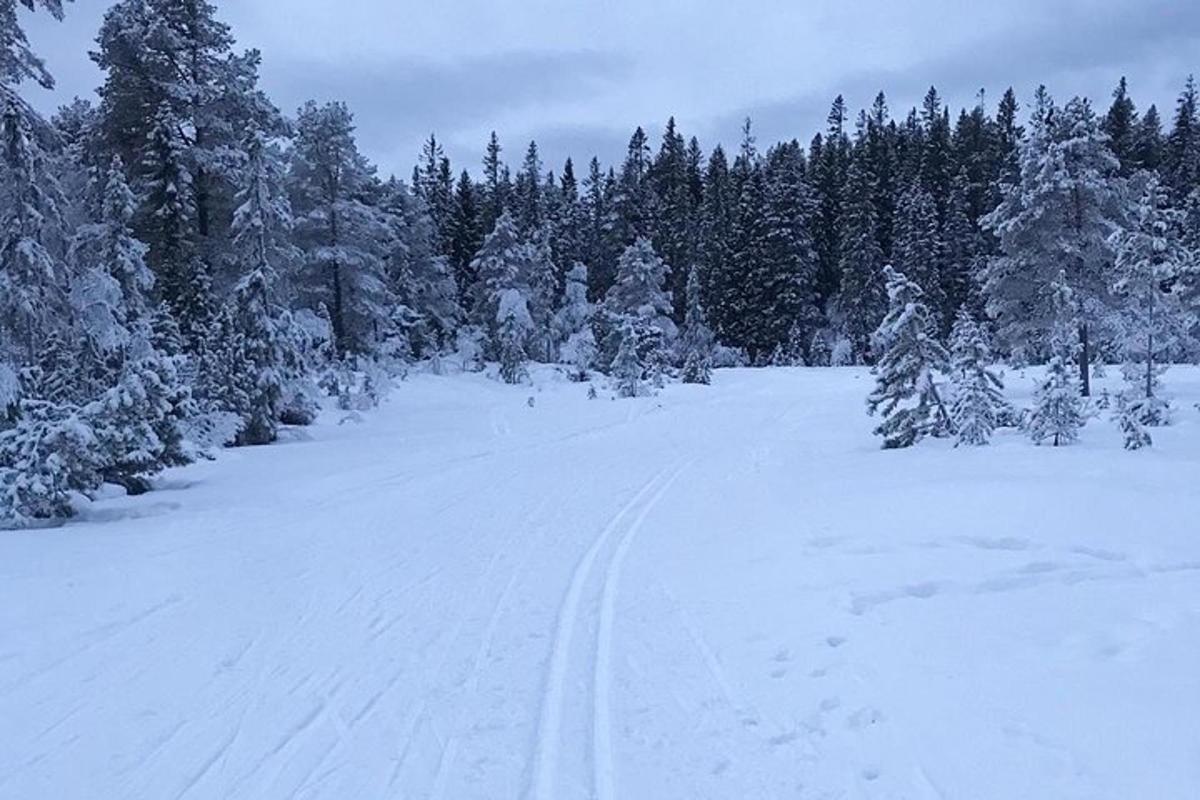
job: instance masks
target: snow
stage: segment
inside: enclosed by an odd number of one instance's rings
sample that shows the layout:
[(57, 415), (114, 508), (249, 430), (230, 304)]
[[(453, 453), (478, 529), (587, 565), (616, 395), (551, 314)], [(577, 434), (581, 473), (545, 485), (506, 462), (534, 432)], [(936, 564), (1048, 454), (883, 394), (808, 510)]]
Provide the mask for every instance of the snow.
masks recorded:
[[(438, 798), (600, 798), (969, 798), (973, 800), (1193, 798), (1200, 783), (1200, 495), (1198, 491), (1200, 370), (1171, 369), (1164, 382), (1177, 396), (1175, 426), (1154, 430), (1154, 447), (1130, 454), (1108, 419), (1094, 419), (1071, 448), (1035, 447), (1017, 432), (1000, 431), (990, 447), (954, 449), (946, 440), (883, 453), (863, 407), (871, 375), (850, 369), (718, 370), (712, 387), (670, 386), (655, 398), (586, 400), (587, 388), (535, 369), (533, 387), (507, 387), (482, 375), (413, 375), (357, 425), (334, 412), (277, 446), (226, 451), (219, 460), (171, 472), (154, 494), (102, 499), (66, 528), (0, 535), (0, 799), (35, 798)], [(1035, 375), (1009, 373), (1010, 397), (1028, 406)]]

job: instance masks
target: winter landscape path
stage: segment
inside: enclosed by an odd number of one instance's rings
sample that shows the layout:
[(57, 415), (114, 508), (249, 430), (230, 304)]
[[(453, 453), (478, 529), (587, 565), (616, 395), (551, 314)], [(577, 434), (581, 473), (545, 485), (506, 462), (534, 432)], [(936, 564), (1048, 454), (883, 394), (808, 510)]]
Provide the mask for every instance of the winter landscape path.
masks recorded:
[[(712, 388), (671, 386), (658, 397), (618, 402), (539, 373), (537, 388), (511, 389), (479, 376), (414, 376), (360, 423), (339, 424), (336, 411), (277, 446), (226, 452), (219, 461), (172, 472), (152, 495), (102, 500), (65, 528), (0, 535), (0, 800), (504, 799), (891, 798), (942, 800), (1196, 798), (1200, 784), (1200, 466), (1200, 372), (1172, 371), (1179, 423), (1156, 433), (1155, 448), (1130, 455), (1107, 420), (1093, 420), (1079, 446), (1053, 451), (1006, 432), (990, 448), (955, 450), (942, 441), (899, 452), (879, 452), (862, 405), (871, 376), (859, 370), (720, 371)], [(1027, 396), (1031, 379), (1010, 373), (1013, 397)]]

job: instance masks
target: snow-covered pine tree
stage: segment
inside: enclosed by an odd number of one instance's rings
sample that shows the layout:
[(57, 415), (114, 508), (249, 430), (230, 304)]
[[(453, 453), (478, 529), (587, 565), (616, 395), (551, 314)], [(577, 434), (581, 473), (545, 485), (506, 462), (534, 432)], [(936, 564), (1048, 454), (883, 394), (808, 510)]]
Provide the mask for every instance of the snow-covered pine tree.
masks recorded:
[(1182, 289), (1194, 282), (1200, 268), (1196, 256), (1181, 240), (1183, 222), (1181, 213), (1172, 208), (1167, 191), (1154, 176), (1141, 176), (1144, 186), (1134, 208), (1129, 226), (1113, 234), (1111, 243), (1116, 253), (1114, 292), (1124, 300), (1120, 316), (1125, 359), (1124, 374), (1129, 384), (1127, 405), (1139, 414), (1144, 426), (1166, 425), (1169, 415), (1169, 405), (1159, 390), (1160, 378), (1171, 358), (1183, 353), (1195, 319), (1181, 298)]
[(632, 320), (626, 320), (619, 331), (619, 345), (610, 367), (610, 372), (616, 384), (619, 397), (630, 398), (641, 396), (645, 391), (643, 380), (646, 370), (640, 354), (643, 349), (639, 329)]
[(392, 233), (387, 268), (392, 295), (399, 311), (397, 327), (411, 347), (412, 355), (418, 358), (430, 357), (451, 346), (462, 315), (458, 299), (459, 293), (450, 259), (439, 253), (435, 226), (426, 204), (420, 195), (409, 192), (403, 184), (393, 180), (386, 185), (386, 208)]
[(531, 238), (522, 248), (524, 267), (530, 286), (530, 312), (534, 326), (531, 343), (535, 357), (545, 363), (552, 363), (557, 360), (558, 342), (555, 325), (555, 315), (559, 305), (558, 269), (554, 263), (549, 237), (549, 230), (544, 227), (534, 231)]
[(34, 54), (17, 16), (17, 4), (31, 11), (41, 7), (58, 20), (63, 19), (63, 0), (0, 0), (0, 102), (10, 86), (16, 86), (28, 79), (47, 89), (54, 88), (54, 81), (41, 58)]
[[(671, 318), (672, 304), (669, 293), (665, 288), (669, 274), (669, 267), (655, 252), (648, 239), (639, 238), (625, 250), (618, 262), (617, 280), (605, 296), (604, 309), (611, 320), (609, 338), (614, 334), (624, 340), (623, 330), (627, 321), (637, 327), (641, 362), (648, 368), (668, 362), (668, 351), (677, 334), (677, 329)], [(607, 341), (603, 343), (606, 353), (613, 354), (620, 343)]]
[(68, 268), (65, 257), (67, 235), (63, 218), (64, 201), (51, 167), (50, 158), (37, 129), (42, 123), (23, 102), (0, 84), (0, 264), (0, 363), (7, 363), (14, 373), (20, 365), (33, 363), (43, 338), (67, 316), (64, 288), (68, 285)]
[(521, 242), (513, 217), (505, 211), (496, 221), (494, 229), (485, 237), (483, 245), (471, 263), (471, 270), (477, 280), (470, 290), (471, 304), (469, 321), (486, 334), (487, 356), (496, 358), (499, 354), (496, 346), (498, 329), (498, 299), (504, 290), (523, 286)]
[(687, 301), (685, 321), (681, 339), (681, 359), (682, 365), (681, 378), (684, 383), (708, 385), (711, 381), (713, 348), (715, 344), (715, 337), (708, 325), (701, 298), (700, 282), (698, 270), (693, 267), (690, 271), (686, 287)]
[[(1118, 161), (1106, 145), (1095, 115), (1087, 101), (1076, 97), (1059, 112), (1042, 92), (1034, 117), (1035, 125), (1022, 145), (1020, 181), (1008, 191), (999, 207), (982, 221), (999, 238), (1000, 254), (988, 260), (982, 275), (989, 314), (996, 320), (1000, 340), (1021, 360), (1045, 354), (1051, 332), (1070, 324), (1079, 338), (1078, 366), (1083, 392), (1087, 394), (1095, 326), (1111, 309), (1111, 273), (1113, 258), (1110, 236), (1120, 225), (1124, 212)], [(1065, 280), (1074, 304), (1068, 308), (1055, 301), (1054, 287)]]
[[(1069, 322), (1058, 324), (1051, 334), (1051, 357), (1046, 369), (1046, 376), (1035, 390), (1034, 403), (1028, 422), (1028, 434), (1037, 445), (1049, 441), (1055, 447), (1070, 444), (1076, 441), (1085, 422), (1085, 406), (1072, 370), (1071, 363), (1080, 344), (1073, 340)], [(1075, 301), (1063, 270), (1052, 287), (1052, 303), (1057, 307), (1062, 319), (1068, 319), (1063, 310), (1075, 307)]]
[(881, 267), (884, 263), (884, 255), (879, 245), (876, 213), (873, 201), (874, 187), (870, 173), (861, 158), (856, 157), (850, 163), (844, 210), (839, 267), (840, 287), (836, 302), (837, 315), (846, 336), (852, 344), (854, 359), (861, 363), (879, 354), (872, 352), (871, 337), (886, 314), (887, 302)]
[(1084, 410), (1077, 383), (1068, 357), (1059, 352), (1067, 346), (1060, 344), (1046, 368), (1046, 377), (1039, 385), (1035, 393), (1035, 404), (1029, 419), (1028, 428), (1031, 439), (1039, 445), (1049, 440), (1055, 447), (1075, 442), (1084, 422)]
[[(810, 228), (816, 213), (816, 204), (804, 176), (803, 152), (796, 142), (772, 147), (765, 164), (764, 204), (763, 259), (751, 272), (751, 316), (757, 331), (754, 337), (764, 357), (789, 347), (789, 342), (805, 342), (824, 321), (818, 299), (819, 266)], [(803, 344), (795, 355), (803, 357)]]
[(39, 520), (70, 517), (73, 513), (72, 500), (76, 493), (89, 494), (100, 487), (101, 479), (97, 471), (95, 437), (91, 427), (82, 419), (77, 407), (36, 400), (23, 400), (17, 424), (0, 432), (0, 528), (20, 527)]
[(933, 197), (920, 182), (913, 182), (902, 194), (898, 203), (893, 258), (895, 267), (922, 289), (923, 297), (934, 318), (935, 330), (942, 333), (945, 329), (942, 314), (946, 306), (942, 276), (939, 269), (943, 250), (936, 206)]
[(562, 305), (555, 316), (554, 324), (555, 336), (559, 344), (559, 359), (572, 367), (571, 377), (576, 380), (585, 380), (594, 362), (596, 354), (596, 342), (591, 326), (593, 308), (588, 299), (588, 270), (583, 263), (577, 261), (567, 274)]
[(497, 311), (497, 342), (500, 365), (500, 376), (505, 383), (517, 385), (528, 378), (526, 344), (534, 330), (534, 324), (529, 311), (528, 300), (519, 289), (509, 287), (500, 291), (496, 301)]
[(951, 423), (936, 384), (936, 373), (946, 371), (949, 356), (936, 337), (932, 315), (924, 302), (921, 288), (888, 265), (884, 270), (889, 300), (889, 311), (875, 334), (873, 348), (880, 356), (873, 372), (876, 377), (876, 387), (867, 400), (869, 414), (881, 413), (883, 420), (874, 433), (884, 438), (884, 449), (908, 448), (927, 435), (950, 428)]
[(1138, 450), (1152, 445), (1152, 438), (1143, 423), (1141, 410), (1136, 403), (1125, 393), (1120, 393), (1117, 398), (1116, 407), (1113, 413), (1113, 420), (1117, 425), (1122, 434), (1125, 450)]
[(390, 240), (386, 217), (369, 199), (375, 170), (357, 149), (352, 114), (342, 102), (322, 106), (309, 102), (299, 112), (289, 178), (291, 199), (296, 219), (296, 239), (304, 253), (305, 278), (300, 287), (314, 309), (324, 302), (329, 311), (338, 358), (371, 353), (391, 330), (391, 299), (385, 268), (386, 245)]
[(1003, 397), (1003, 381), (991, 368), (992, 355), (983, 330), (964, 308), (958, 314), (951, 335), (951, 374), (953, 393), (950, 415), (959, 445), (987, 445), (1007, 406)]
[(188, 162), (188, 148), (183, 136), (185, 121), (177, 116), (172, 105), (164, 101), (154, 111), (154, 124), (149, 133), (150, 143), (143, 153), (139, 171), (144, 174), (144, 215), (148, 219), (146, 235), (153, 244), (149, 253), (150, 264), (156, 272), (158, 292), (176, 319), (188, 350), (194, 354), (201, 351), (217, 306), (209, 264), (202, 258), (197, 231), (196, 189)]

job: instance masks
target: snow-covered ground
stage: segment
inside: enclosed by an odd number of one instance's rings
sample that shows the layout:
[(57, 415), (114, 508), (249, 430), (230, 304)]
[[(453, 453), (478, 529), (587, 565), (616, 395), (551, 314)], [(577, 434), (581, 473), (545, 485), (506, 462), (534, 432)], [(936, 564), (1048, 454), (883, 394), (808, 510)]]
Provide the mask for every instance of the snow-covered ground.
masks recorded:
[[(0, 535), (0, 797), (8, 800), (361, 798), (679, 800), (701, 798), (1188, 799), (1200, 796), (1200, 482), (1200, 372), (1174, 369), (1165, 380), (1178, 397), (1176, 426), (1155, 432), (1155, 448), (1127, 454), (1110, 422), (1095, 419), (1074, 448), (1035, 448), (1014, 432), (977, 451), (929, 441), (910, 451), (880, 452), (863, 405), (871, 377), (861, 370), (722, 370), (711, 388), (671, 386), (657, 398), (588, 401), (585, 387), (539, 377), (540, 389), (512, 389), (478, 376), (413, 377), (359, 424), (339, 424), (336, 412), (280, 446), (236, 451), (169, 475), (155, 494), (101, 501), (64, 529)], [(1031, 380), (1009, 373), (1013, 396), (1028, 396)]]

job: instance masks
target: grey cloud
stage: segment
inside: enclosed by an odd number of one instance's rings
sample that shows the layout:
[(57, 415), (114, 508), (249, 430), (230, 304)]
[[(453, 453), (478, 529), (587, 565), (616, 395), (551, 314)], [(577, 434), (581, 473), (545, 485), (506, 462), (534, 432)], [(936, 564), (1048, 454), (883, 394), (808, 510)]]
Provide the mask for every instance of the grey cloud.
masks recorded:
[[(421, 145), (431, 132), (436, 133), (456, 165), (476, 166), (482, 153), (488, 128), (501, 128), (500, 116), (580, 97), (627, 77), (632, 65), (616, 55), (588, 51), (499, 53), (462, 60), (446, 65), (400, 59), (387, 63), (340, 61), (331, 63), (312, 61), (279, 62), (264, 67), (264, 85), (278, 103), (290, 111), (307, 99), (346, 101), (356, 116), (362, 148), (379, 159), (381, 171), (402, 173), (415, 159)], [(480, 131), (479, 141), (467, 142), (461, 140)], [(510, 159), (518, 145), (510, 142)]]
[(761, 140), (807, 139), (822, 129), (833, 97), (843, 94), (853, 115), (871, 103), (879, 91), (886, 92), (893, 115), (901, 117), (918, 104), (930, 86), (934, 86), (953, 109), (971, 106), (981, 88), (993, 104), (1009, 86), (1027, 100), (1039, 83), (1045, 83), (1053, 96), (1064, 99), (1075, 94), (1087, 95), (1102, 108), (1121, 75), (1129, 75), (1133, 97), (1144, 108), (1155, 102), (1164, 116), (1187, 75), (1199, 65), (1192, 60), (1200, 42), (1200, 4), (1156, 3), (1108, 3), (1107, 9), (1097, 5), (1076, 9), (1053, 28), (1034, 31), (1022, 37), (993, 38), (967, 49), (962, 48), (895, 69), (849, 72), (836, 85), (809, 90), (781, 103), (749, 105), (715, 120), (706, 133), (733, 142), (744, 119), (749, 115)]

